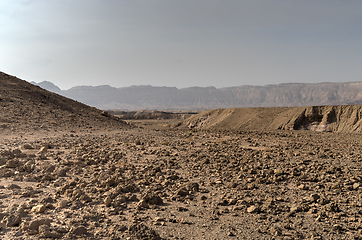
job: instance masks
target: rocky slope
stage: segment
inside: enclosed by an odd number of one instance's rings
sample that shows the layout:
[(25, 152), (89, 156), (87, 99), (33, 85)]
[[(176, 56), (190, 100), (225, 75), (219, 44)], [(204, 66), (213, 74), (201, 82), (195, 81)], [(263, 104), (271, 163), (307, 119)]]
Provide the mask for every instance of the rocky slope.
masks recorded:
[(97, 109), (83, 104), (48, 91), (12, 76), (0, 72), (0, 109), (0, 128), (3, 133), (8, 132), (21, 131), (25, 132), (36, 129), (48, 130), (57, 130), (77, 127), (82, 128), (94, 129), (101, 128), (107, 128), (110, 126), (125, 127), (124, 123), (116, 118), (108, 115), (108, 114)]
[(190, 128), (209, 129), (244, 130), (275, 130), (279, 129), (288, 130), (310, 130), (322, 132), (324, 131), (337, 132), (362, 132), (362, 105), (346, 105), (344, 106), (325, 106), (270, 108), (242, 108), (220, 109), (206, 111), (192, 117), (184, 121), (183, 125)]
[[(180, 89), (172, 87), (135, 86), (124, 88), (115, 88), (107, 85), (94, 87), (86, 86), (80, 86), (59, 92), (60, 94), (98, 108), (103, 109), (138, 110), (143, 110), (147, 109), (156, 110), (171, 110), (175, 109), (179, 110), (183, 109), (190, 110), (201, 109), (201, 110), (218, 108), (263, 107), (301, 106), (322, 105), (339, 105), (362, 104), (362, 82), (348, 82), (346, 83), (324, 83), (312, 84), (294, 83), (274, 85), (258, 86), (243, 86), (217, 89), (213, 87), (196, 87)], [(55, 87), (43, 82), (38, 85), (45, 87), (49, 86), (49, 90), (55, 90)]]

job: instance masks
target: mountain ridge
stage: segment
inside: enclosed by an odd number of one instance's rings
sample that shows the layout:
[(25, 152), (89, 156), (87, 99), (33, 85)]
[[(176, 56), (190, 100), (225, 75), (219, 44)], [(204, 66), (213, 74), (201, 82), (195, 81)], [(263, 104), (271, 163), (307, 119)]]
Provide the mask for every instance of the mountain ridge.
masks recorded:
[[(143, 85), (118, 88), (107, 85), (95, 86), (76, 86), (66, 90), (61, 90), (57, 93), (67, 97), (100, 109), (137, 110), (141, 110), (145, 109), (150, 110), (205, 110), (219, 108), (262, 107), (291, 107), (321, 105), (353, 105), (362, 103), (362, 82), (344, 82), (340, 83), (330, 82), (324, 82), (320, 83), (293, 83), (271, 84), (263, 86), (244, 85), (240, 86), (220, 88), (211, 87), (196, 87), (182, 88), (159, 86)], [(37, 83), (37, 85), (53, 92), (52, 88), (47, 88), (47, 84)]]

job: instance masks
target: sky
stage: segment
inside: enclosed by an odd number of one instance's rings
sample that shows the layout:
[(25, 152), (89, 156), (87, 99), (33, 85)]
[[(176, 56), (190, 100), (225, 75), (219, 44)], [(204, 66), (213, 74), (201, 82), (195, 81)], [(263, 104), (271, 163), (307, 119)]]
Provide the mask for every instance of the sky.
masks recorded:
[(75, 0), (0, 0), (0, 71), (13, 75), (28, 81), (50, 81), (64, 90), (78, 85), (110, 85), (116, 87), (124, 87), (136, 85), (168, 86), (182, 88), (194, 86), (214, 86), (218, 88), (245, 85), (263, 85), (296, 82), (305, 83), (362, 81), (362, 0)]

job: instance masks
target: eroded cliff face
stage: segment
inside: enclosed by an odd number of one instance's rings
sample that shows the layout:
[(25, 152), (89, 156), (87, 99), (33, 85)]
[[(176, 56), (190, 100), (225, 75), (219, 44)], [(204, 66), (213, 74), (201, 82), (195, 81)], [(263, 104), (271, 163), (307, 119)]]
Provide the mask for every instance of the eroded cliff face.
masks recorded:
[(362, 132), (362, 105), (345, 105), (343, 106), (321, 106), (299, 107), (267, 108), (243, 108), (221, 109), (206, 111), (192, 117), (185, 121), (183, 125), (192, 128), (214, 129), (237, 130), (276, 130), (280, 129), (285, 130), (307, 130), (323, 132), (325, 131), (332, 132)]

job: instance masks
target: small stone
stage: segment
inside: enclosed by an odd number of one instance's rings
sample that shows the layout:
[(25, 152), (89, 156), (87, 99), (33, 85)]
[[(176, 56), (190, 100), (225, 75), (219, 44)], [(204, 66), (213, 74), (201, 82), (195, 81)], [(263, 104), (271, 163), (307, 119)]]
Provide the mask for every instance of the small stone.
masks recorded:
[(10, 168), (15, 168), (19, 166), (19, 160), (15, 159), (11, 159), (7, 161), (5, 165), (5, 167)]
[(187, 196), (188, 194), (189, 196), (189, 192), (186, 188), (183, 188), (179, 189), (176, 193), (176, 195), (183, 197)]
[(160, 217), (157, 217), (153, 220), (156, 222), (165, 222), (166, 220), (164, 218)]
[(70, 231), (74, 234), (77, 235), (83, 235), (87, 234), (87, 229), (83, 226), (79, 226), (74, 228)]
[(188, 211), (188, 209), (184, 207), (181, 206), (176, 209), (180, 212), (184, 212)]
[(199, 184), (197, 183), (190, 183), (189, 185), (188, 183), (187, 189), (190, 191), (194, 192), (198, 192), (199, 190)]
[(84, 202), (88, 202), (87, 203), (92, 201), (92, 198), (87, 195), (88, 194), (85, 194), (81, 195), (79, 199)]
[(106, 206), (107, 207), (111, 206), (112, 201), (111, 197), (107, 196), (104, 200), (104, 203)]
[(149, 208), (149, 204), (144, 200), (140, 200), (137, 204), (137, 207), (140, 208)]
[(353, 184), (353, 189), (355, 190), (359, 188), (360, 187), (360, 183), (357, 182)]
[(315, 202), (321, 197), (317, 194), (311, 194), (309, 198), (309, 199), (311, 202)]
[(255, 206), (251, 206), (247, 208), (247, 212), (250, 213), (254, 213), (258, 211), (258, 208)]
[(31, 211), (34, 213), (42, 213), (46, 210), (46, 206), (43, 204), (39, 204), (41, 205), (34, 206)]
[(127, 200), (127, 201), (134, 202), (138, 202), (139, 200), (135, 194), (133, 194), (126, 196)]
[(283, 170), (278, 168), (279, 169), (274, 169), (274, 174), (277, 176), (283, 175), (284, 173), (284, 171)]
[(154, 205), (159, 205), (163, 204), (163, 200), (162, 199), (159, 195), (155, 194), (150, 194), (146, 195), (143, 199), (144, 200), (149, 204)]
[(20, 189), (22, 188), (18, 185), (14, 184), (11, 184), (7, 186), (7, 189), (11, 190), (16, 189)]
[(39, 231), (38, 229), (39, 234), (39, 238), (51, 238), (58, 239), (62, 237), (62, 234), (59, 233), (55, 231), (51, 231), (50, 228), (50, 226), (46, 225), (43, 225), (39, 226)]
[(300, 212), (301, 211), (301, 207), (299, 206), (295, 206), (297, 205), (293, 206), (290, 208), (290, 213)]
[(207, 200), (207, 198), (204, 194), (202, 197), (201, 195), (201, 200)]
[(26, 230), (38, 230), (39, 226), (43, 225), (47, 225), (50, 226), (51, 220), (47, 218), (42, 218), (44, 219), (37, 219), (29, 222), (25, 222), (22, 226), (23, 229)]
[(29, 144), (25, 144), (21, 147), (24, 149), (29, 149), (27, 150), (35, 149)]
[(45, 146), (43, 147), (38, 151), (38, 155), (42, 155), (46, 153), (47, 153), (48, 148), (49, 147)]
[(6, 227), (6, 223), (2, 222), (0, 222), (0, 230), (7, 228)]
[(67, 200), (63, 200), (65, 199), (61, 200), (57, 203), (57, 207), (60, 208), (65, 208), (67, 205), (68, 204)]
[(344, 228), (342, 226), (338, 224), (334, 224), (332, 228), (334, 232), (335, 231), (340, 231)]
[(11, 215), (7, 216), (3, 219), (3, 223), (5, 223), (7, 227), (12, 227), (20, 225), (22, 219), (21, 219), (20, 215), (16, 214), (17, 215)]
[(12, 152), (13, 154), (18, 156), (22, 154), (22, 151), (19, 149), (14, 149)]

